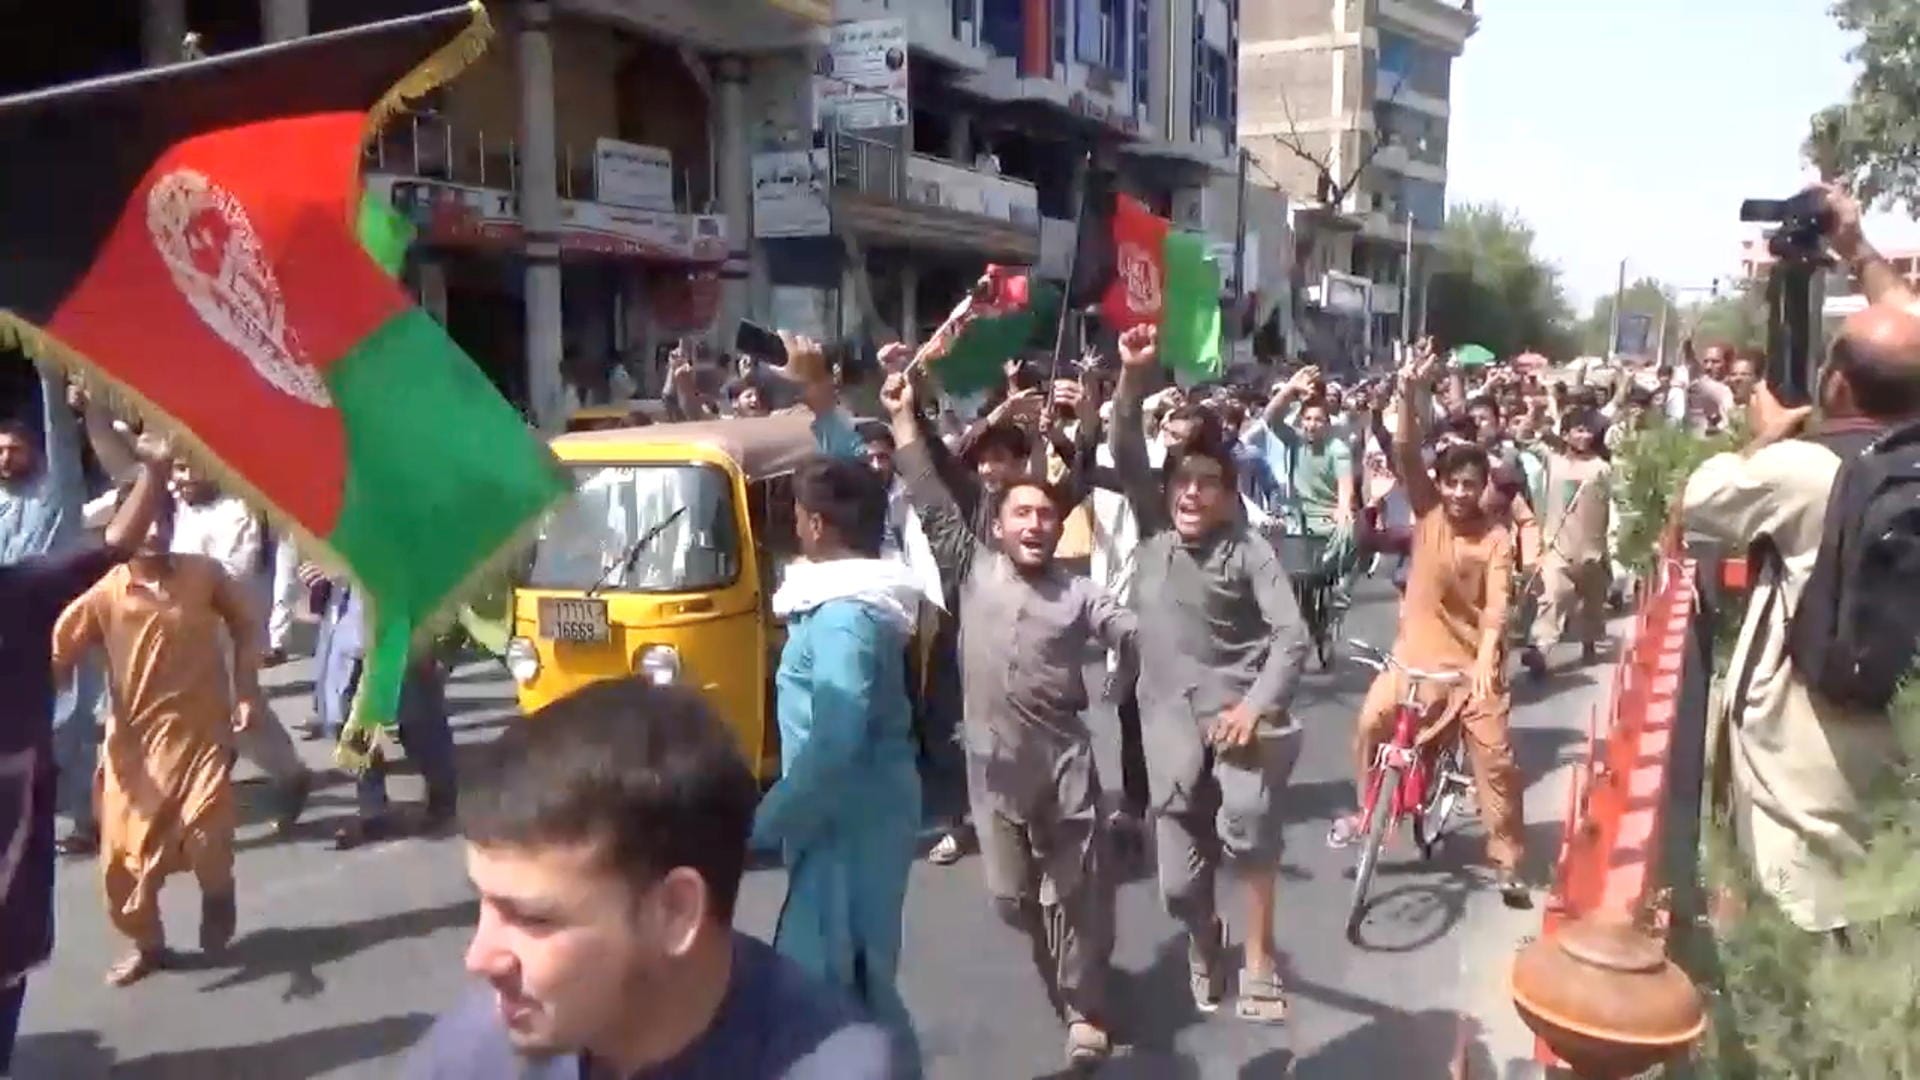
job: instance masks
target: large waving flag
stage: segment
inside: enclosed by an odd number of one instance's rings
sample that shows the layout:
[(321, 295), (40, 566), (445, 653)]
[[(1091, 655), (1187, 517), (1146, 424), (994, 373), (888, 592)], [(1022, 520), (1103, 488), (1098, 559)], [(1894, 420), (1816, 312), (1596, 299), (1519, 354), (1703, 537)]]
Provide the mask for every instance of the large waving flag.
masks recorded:
[(1068, 293), (1076, 307), (1098, 304), (1103, 323), (1116, 334), (1137, 325), (1152, 324), (1158, 327), (1161, 356), (1166, 364), (1199, 380), (1219, 376), (1223, 366), (1221, 351), (1221, 274), (1209, 257), (1205, 238), (1179, 229), (1134, 198), (1114, 189), (1111, 176), (1100, 170), (1089, 170), (1077, 235), (1075, 274)]
[(460, 70), (485, 48), (490, 32), (484, 12), (476, 5), (0, 100), (0, 144), (13, 149), (0, 166), (0, 342), (56, 364), (182, 441), (185, 451), (298, 538), (307, 554), (354, 579), (368, 607), (371, 643), (342, 759), (357, 762), (392, 721), (411, 641), (450, 613), (461, 593), (508, 556), (567, 484), (547, 450), (479, 370), (391, 278), (407, 237), (383, 207), (363, 206), (362, 150), (384, 119)]

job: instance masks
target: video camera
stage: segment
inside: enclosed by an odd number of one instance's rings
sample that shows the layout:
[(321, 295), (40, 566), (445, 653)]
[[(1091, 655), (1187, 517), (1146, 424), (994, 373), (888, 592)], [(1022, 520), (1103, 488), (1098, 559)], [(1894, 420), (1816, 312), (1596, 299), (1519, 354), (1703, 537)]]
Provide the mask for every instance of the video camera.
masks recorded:
[(1769, 271), (1767, 285), (1768, 322), (1766, 382), (1776, 398), (1790, 407), (1812, 404), (1814, 378), (1820, 362), (1825, 272), (1832, 263), (1825, 251), (1825, 239), (1837, 220), (1824, 190), (1811, 189), (1785, 199), (1747, 199), (1740, 205), (1741, 222), (1777, 223), (1779, 227), (1768, 234), (1768, 249), (1776, 260)]

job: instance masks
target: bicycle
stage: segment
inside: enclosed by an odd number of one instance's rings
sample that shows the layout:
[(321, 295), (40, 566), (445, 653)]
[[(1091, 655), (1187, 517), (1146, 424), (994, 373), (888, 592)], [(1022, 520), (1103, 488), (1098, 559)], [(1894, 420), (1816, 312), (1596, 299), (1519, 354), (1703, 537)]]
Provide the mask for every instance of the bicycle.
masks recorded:
[(1289, 532), (1275, 535), (1274, 540), (1284, 566), (1289, 572), (1298, 607), (1322, 670), (1330, 670), (1336, 654), (1336, 645), (1344, 620), (1344, 609), (1336, 602), (1334, 577), (1323, 566), (1328, 540), (1324, 537)]
[(1456, 725), (1451, 725), (1441, 738), (1418, 741), (1428, 712), (1418, 697), (1421, 685), (1458, 686), (1467, 676), (1459, 670), (1429, 671), (1408, 667), (1388, 653), (1359, 640), (1350, 640), (1354, 661), (1378, 672), (1397, 669), (1406, 679), (1406, 689), (1395, 709), (1393, 737), (1379, 746), (1367, 775), (1359, 833), (1362, 837), (1346, 926), (1348, 940), (1357, 942), (1356, 933), (1366, 911), (1368, 893), (1387, 837), (1401, 817), (1410, 818), (1414, 839), (1423, 859), (1431, 859), (1471, 781), (1464, 744)]

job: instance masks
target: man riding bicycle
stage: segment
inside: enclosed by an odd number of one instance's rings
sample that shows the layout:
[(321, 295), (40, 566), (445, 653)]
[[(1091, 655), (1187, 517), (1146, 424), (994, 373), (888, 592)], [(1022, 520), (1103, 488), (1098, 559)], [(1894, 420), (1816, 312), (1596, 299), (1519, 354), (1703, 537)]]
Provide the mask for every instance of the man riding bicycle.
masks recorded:
[(1320, 566), (1287, 566), (1294, 575), (1318, 569), (1332, 578), (1335, 607), (1346, 608), (1351, 574), (1354, 565), (1355, 473), (1350, 435), (1338, 429), (1315, 367), (1302, 368), (1276, 391), (1261, 422), (1245, 435), (1250, 450), (1262, 458), (1278, 484), (1280, 505), (1267, 508), (1277, 528), (1288, 535), (1306, 537), (1314, 541), (1307, 545)]
[[(1394, 656), (1402, 665), (1427, 670), (1461, 670), (1470, 676), (1463, 686), (1422, 686), (1422, 703), (1436, 715), (1461, 724), (1500, 891), (1510, 905), (1525, 905), (1528, 895), (1517, 873), (1522, 853), (1520, 785), (1509, 736), (1510, 699), (1505, 676), (1504, 638), (1512, 587), (1515, 544), (1510, 531), (1488, 514), (1481, 499), (1490, 475), (1486, 450), (1471, 442), (1449, 446), (1437, 455), (1430, 473), (1423, 457), (1423, 418), (1429, 414), (1433, 382), (1443, 369), (1429, 342), (1424, 341), (1402, 374), (1402, 398), (1393, 450), (1415, 521), (1411, 563)], [(1404, 694), (1403, 674), (1390, 668), (1375, 679), (1360, 709), (1355, 740), (1356, 778), (1362, 792), (1381, 743), (1391, 735), (1396, 706)], [(1337, 819), (1327, 838), (1332, 847), (1346, 847), (1359, 836), (1360, 816), (1356, 814)]]

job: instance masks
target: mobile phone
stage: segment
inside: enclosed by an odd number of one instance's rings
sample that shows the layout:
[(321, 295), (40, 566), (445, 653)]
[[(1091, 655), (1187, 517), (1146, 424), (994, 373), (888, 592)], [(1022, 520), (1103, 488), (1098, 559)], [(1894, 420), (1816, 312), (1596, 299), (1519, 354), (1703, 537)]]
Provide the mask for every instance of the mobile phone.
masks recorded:
[(742, 320), (736, 333), (735, 350), (741, 354), (783, 366), (788, 360), (785, 342), (772, 330), (747, 320)]

